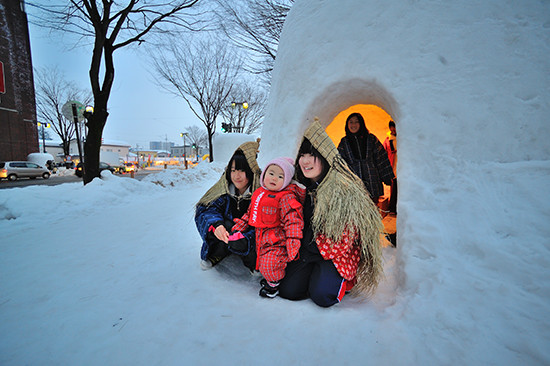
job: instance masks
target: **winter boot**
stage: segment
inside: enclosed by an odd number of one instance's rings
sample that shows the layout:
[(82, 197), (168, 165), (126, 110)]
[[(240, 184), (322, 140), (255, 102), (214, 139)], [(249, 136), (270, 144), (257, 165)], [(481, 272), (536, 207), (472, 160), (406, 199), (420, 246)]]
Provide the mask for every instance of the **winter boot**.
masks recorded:
[(278, 290), (279, 282), (270, 282), (264, 279), (262, 279), (260, 283), (262, 286), (259, 293), (260, 297), (273, 298), (277, 296), (279, 292)]
[(221, 261), (224, 257), (209, 257), (205, 260), (201, 260), (200, 262), (200, 266), (202, 270), (208, 270), (210, 269)]

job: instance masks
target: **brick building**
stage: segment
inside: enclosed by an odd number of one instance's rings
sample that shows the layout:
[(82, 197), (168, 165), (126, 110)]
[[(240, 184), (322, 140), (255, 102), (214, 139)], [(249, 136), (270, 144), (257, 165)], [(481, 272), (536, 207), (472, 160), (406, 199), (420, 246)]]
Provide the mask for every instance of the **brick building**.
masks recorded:
[(36, 123), (36, 107), (28, 25), (23, 0), (0, 0), (0, 59), (3, 69), (0, 82), (0, 161), (11, 160), (25, 160), (29, 153), (38, 152), (38, 133)]

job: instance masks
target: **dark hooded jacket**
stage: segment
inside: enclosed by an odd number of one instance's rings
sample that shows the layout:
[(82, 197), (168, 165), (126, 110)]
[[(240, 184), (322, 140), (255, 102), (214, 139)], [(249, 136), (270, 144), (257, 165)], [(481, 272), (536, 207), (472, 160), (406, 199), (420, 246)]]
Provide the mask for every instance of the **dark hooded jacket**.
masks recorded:
[(346, 136), (343, 137), (338, 146), (339, 152), (350, 168), (363, 182), (368, 192), (375, 201), (384, 194), (383, 183), (387, 185), (391, 185), (392, 180), (395, 176), (393, 170), (389, 161), (387, 153), (377, 137), (370, 133), (366, 127), (364, 121), (360, 121), (360, 130), (355, 134), (350, 132), (346, 122)]

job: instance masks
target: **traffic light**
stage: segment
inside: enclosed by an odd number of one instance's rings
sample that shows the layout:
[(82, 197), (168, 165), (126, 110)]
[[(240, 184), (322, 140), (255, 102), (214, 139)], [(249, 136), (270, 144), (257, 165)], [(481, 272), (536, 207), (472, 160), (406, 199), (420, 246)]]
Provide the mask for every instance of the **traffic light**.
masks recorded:
[(194, 149), (196, 149), (196, 145), (194, 142), (192, 145), (193, 150)]

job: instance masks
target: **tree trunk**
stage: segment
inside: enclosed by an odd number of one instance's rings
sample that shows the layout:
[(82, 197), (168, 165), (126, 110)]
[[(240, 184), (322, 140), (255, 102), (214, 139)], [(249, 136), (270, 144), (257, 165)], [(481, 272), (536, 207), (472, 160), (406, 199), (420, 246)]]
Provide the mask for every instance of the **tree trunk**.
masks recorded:
[(70, 155), (70, 145), (69, 141), (63, 140), (62, 143), (63, 150), (65, 157), (69, 155)]
[(95, 178), (100, 176), (99, 166), (100, 158), (100, 148), (102, 144), (102, 134), (108, 116), (108, 112), (106, 112), (107, 104), (107, 99), (102, 98), (100, 99), (96, 99), (94, 105), (94, 112), (88, 123), (88, 134), (85, 143), (84, 156), (85, 156), (83, 181), (85, 185), (90, 182)]
[(213, 162), (214, 161), (213, 150), (213, 145), (212, 138), (213, 136), (212, 129), (207, 129), (208, 134), (209, 152), (209, 162)]

